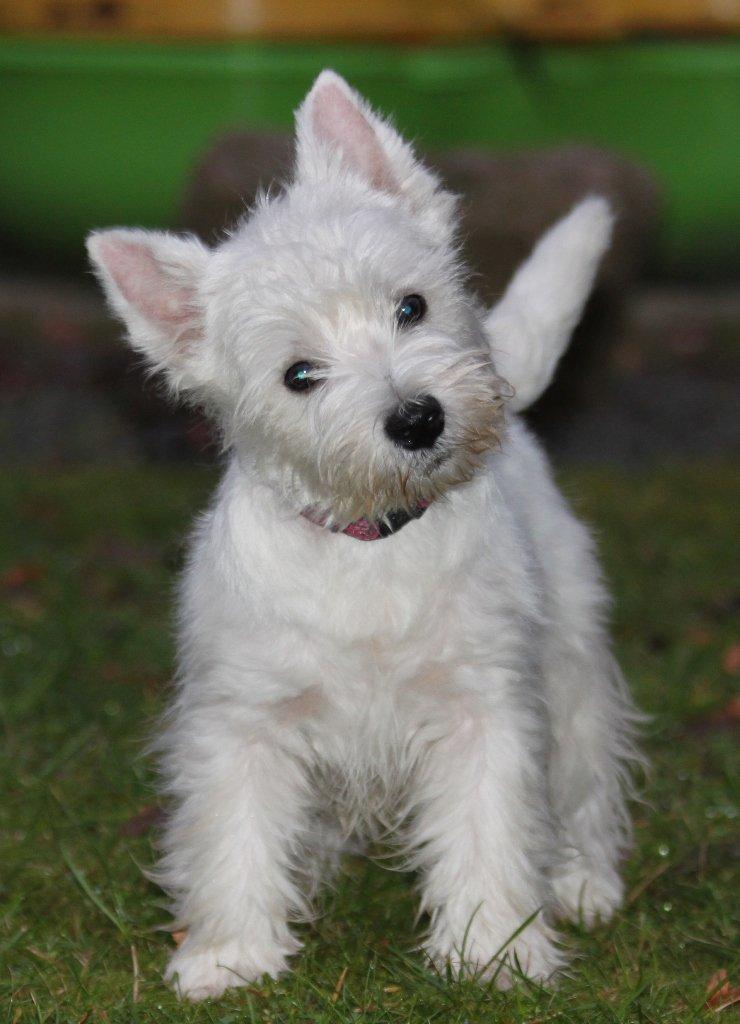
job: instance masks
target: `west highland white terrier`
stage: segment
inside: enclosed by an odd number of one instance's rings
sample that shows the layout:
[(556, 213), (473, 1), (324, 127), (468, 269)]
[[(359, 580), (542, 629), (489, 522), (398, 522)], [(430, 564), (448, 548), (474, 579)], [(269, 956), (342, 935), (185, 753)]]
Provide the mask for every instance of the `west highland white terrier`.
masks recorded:
[(220, 426), (230, 459), (213, 504), (195, 528), (180, 595), (178, 681), (161, 743), (171, 809), (157, 879), (173, 897), (177, 923), (188, 932), (166, 972), (180, 994), (195, 1001), (282, 971), (301, 945), (288, 923), (305, 914), (316, 882), (330, 870), (347, 834), (391, 832), (420, 879), (421, 907), (429, 916), (424, 948), (433, 964), (508, 985), (518, 973), (546, 982), (565, 960), (552, 924), (557, 915), (590, 923), (608, 918), (623, 899), (618, 866), (631, 834), (625, 802), (636, 715), (609, 647), (604, 621), (607, 600), (590, 537), (558, 493), (542, 451), (517, 415), (542, 394), (579, 318), (612, 229), (607, 202), (588, 197), (544, 236), (492, 312), (483, 311), (468, 289), (456, 242), (456, 202), (398, 134), (333, 72), (323, 71), (298, 111), (295, 176), (283, 194), (263, 197), (245, 220), (213, 251), (194, 238), (125, 228), (95, 232), (88, 241), (91, 257), (113, 310), (125, 322), (131, 343), (179, 392), (207, 408)]

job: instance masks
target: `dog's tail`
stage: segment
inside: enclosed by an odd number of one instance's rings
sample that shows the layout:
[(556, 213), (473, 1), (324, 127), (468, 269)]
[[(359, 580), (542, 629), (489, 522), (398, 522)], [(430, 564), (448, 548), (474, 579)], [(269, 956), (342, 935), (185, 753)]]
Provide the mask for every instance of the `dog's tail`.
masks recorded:
[(486, 323), (496, 370), (516, 391), (508, 406), (514, 411), (520, 411), (531, 405), (549, 385), (559, 359), (567, 347), (572, 333), (580, 318), (593, 284), (600, 261), (610, 242), (614, 216), (607, 201), (596, 195), (582, 201), (540, 239), (529, 258), (517, 271), (501, 300), (489, 313)]

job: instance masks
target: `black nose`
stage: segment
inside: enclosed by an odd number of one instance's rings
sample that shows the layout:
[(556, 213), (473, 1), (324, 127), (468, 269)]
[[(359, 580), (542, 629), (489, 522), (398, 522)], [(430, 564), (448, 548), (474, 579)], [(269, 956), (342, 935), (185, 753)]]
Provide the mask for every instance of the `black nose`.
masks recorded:
[(424, 448), (431, 448), (444, 429), (445, 421), (444, 411), (437, 399), (430, 395), (426, 395), (404, 402), (385, 420), (385, 433), (398, 446), (408, 450), (416, 450)]

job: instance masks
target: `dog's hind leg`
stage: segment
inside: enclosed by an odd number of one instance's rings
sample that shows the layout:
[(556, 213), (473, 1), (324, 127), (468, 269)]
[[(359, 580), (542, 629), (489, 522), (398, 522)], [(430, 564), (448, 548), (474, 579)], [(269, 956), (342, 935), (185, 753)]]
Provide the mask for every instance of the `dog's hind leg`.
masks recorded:
[(549, 760), (550, 801), (561, 833), (558, 863), (552, 868), (552, 880), (560, 915), (588, 924), (609, 918), (622, 901), (623, 887), (619, 872), (620, 861), (630, 842), (631, 827), (627, 808), (632, 764), (641, 760), (635, 744), (635, 730), (642, 716), (636, 711), (618, 667), (610, 651), (606, 623), (609, 604), (589, 531), (574, 517), (551, 481), (544, 462), (532, 460), (532, 481), (538, 490), (538, 500), (527, 505), (528, 526), (538, 554), (543, 630), (539, 661), (552, 739)]
[(554, 739), (550, 767), (551, 801), (563, 833), (562, 861), (553, 868), (553, 886), (560, 915), (588, 926), (609, 919), (623, 900), (623, 884), (619, 872), (620, 860), (630, 845), (631, 827), (626, 801), (630, 788), (630, 765), (640, 760), (633, 742), (634, 727), (640, 717), (633, 708), (618, 667), (609, 650), (597, 627), (591, 637), (562, 635), (552, 640), (544, 665)]

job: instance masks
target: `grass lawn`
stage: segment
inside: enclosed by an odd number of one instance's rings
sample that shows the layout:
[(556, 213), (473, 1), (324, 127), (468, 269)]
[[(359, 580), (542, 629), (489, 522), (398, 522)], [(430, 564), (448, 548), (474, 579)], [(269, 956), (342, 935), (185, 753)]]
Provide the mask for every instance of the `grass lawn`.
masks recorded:
[(306, 946), (291, 975), (196, 1007), (179, 1005), (160, 977), (170, 945), (162, 896), (141, 874), (152, 859), (150, 824), (156, 813), (151, 770), (141, 746), (161, 702), (172, 664), (171, 591), (187, 525), (213, 485), (213, 471), (152, 468), (4, 474), (0, 482), (0, 652), (2, 730), (0, 818), (0, 1013), (4, 1022), (119, 1022), (420, 1022), (522, 1024), (560, 1022), (652, 1024), (730, 1018), (726, 995), (706, 1001), (710, 978), (723, 968), (740, 985), (732, 903), (740, 888), (732, 873), (739, 835), (731, 727), (739, 712), (731, 700), (740, 669), (740, 572), (736, 526), (740, 497), (740, 472), (727, 466), (667, 469), (639, 477), (592, 471), (564, 474), (563, 484), (581, 513), (594, 525), (615, 594), (614, 630), (620, 658), (641, 706), (654, 716), (645, 740), (654, 768), (645, 789), (646, 803), (635, 808), (636, 850), (626, 869), (630, 896), (616, 920), (588, 935), (569, 927), (563, 935), (580, 956), (556, 993), (525, 985), (507, 994), (437, 977), (414, 952), (412, 880), (362, 859), (349, 860), (337, 889), (326, 894), (322, 917), (300, 931)]

